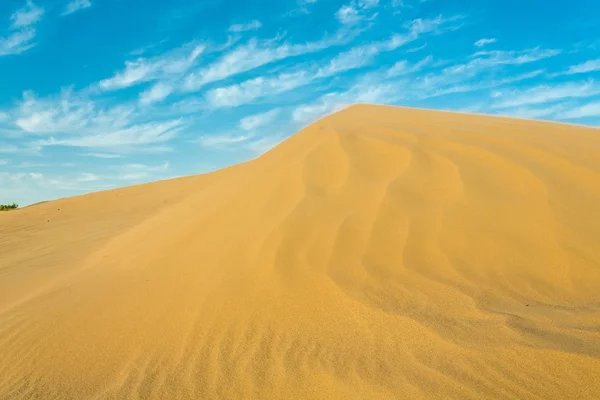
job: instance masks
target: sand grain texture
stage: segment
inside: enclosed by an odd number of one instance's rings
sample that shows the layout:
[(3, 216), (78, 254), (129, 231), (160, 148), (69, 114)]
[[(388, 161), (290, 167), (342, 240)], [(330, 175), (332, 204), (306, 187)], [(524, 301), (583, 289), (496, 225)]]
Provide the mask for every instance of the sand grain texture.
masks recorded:
[(597, 399), (600, 392), (600, 133), (597, 129), (521, 120), (375, 106), (355, 106), (317, 122), (256, 160), (210, 174), (167, 181), (70, 198), (0, 214), (0, 399)]

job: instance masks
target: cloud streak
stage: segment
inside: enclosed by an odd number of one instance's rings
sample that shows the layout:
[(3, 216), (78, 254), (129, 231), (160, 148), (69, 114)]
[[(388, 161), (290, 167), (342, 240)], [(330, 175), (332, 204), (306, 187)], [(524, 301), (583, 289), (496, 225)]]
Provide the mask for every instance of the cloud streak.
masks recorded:
[(254, 20), (244, 24), (235, 24), (230, 26), (229, 31), (234, 33), (238, 33), (256, 30), (260, 29), (262, 27), (262, 23), (258, 20)]
[(89, 0), (74, 0), (70, 2), (69, 2), (65, 8), (61, 15), (64, 16), (69, 15), (84, 9), (89, 8), (93, 5), (92, 4)]
[(32, 1), (28, 0), (24, 7), (14, 12), (11, 16), (11, 24), (10, 29), (12, 32), (5, 36), (0, 36), (0, 56), (18, 55), (36, 46), (34, 41), (36, 34), (35, 25), (41, 20), (44, 14), (44, 9), (35, 5)]
[(498, 41), (494, 38), (483, 38), (474, 43), (474, 46), (481, 48), (489, 44), (497, 43), (495, 42)]
[(206, 46), (202, 44), (195, 45), (185, 45), (182, 47), (153, 58), (139, 58), (133, 61), (125, 61), (125, 69), (116, 73), (110, 78), (102, 80), (98, 83), (98, 87), (102, 90), (109, 91), (117, 90), (138, 85), (142, 83), (162, 79), (164, 80), (179, 77), (193, 66), (202, 53), (206, 50)]
[(17, 11), (11, 15), (11, 29), (19, 29), (33, 25), (40, 21), (44, 13), (44, 9), (35, 5), (32, 0), (27, 0), (25, 6)]
[(252, 39), (247, 43), (239, 46), (224, 55), (210, 65), (187, 75), (184, 81), (183, 90), (189, 92), (199, 91), (207, 84), (225, 79), (257, 68), (266, 65), (289, 58), (317, 52), (333, 46), (339, 45), (351, 39), (351, 35), (344, 35), (339, 34), (316, 41), (302, 44), (277, 44), (277, 40), (262, 40)]
[(501, 101), (492, 106), (498, 109), (548, 103), (560, 100), (576, 98), (585, 98), (600, 95), (600, 85), (593, 80), (581, 82), (570, 82), (552, 85), (540, 85), (524, 90), (517, 90), (503, 96)]

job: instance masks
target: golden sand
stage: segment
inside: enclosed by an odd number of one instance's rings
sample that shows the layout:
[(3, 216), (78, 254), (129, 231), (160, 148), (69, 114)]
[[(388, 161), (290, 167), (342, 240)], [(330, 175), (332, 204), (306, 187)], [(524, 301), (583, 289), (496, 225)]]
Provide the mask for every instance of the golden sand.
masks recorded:
[(531, 121), (376, 106), (355, 106), (317, 122), (256, 160), (210, 174), (159, 182), (54, 201), (0, 215), (0, 399), (561, 399), (600, 399), (600, 130), (589, 128)]

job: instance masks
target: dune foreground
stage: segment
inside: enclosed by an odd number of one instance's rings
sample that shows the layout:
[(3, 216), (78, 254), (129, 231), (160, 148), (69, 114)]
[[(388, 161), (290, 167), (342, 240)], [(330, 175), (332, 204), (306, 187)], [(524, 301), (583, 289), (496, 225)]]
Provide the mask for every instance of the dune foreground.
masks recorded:
[(377, 106), (355, 106), (317, 122), (258, 159), (217, 172), (53, 201), (0, 215), (0, 399), (598, 399), (600, 395), (600, 130), (541, 122)]

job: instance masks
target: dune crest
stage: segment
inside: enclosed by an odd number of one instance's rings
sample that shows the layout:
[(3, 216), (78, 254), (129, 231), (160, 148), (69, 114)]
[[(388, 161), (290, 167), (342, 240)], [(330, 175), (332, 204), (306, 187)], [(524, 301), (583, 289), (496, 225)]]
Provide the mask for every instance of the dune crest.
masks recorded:
[(531, 121), (378, 106), (355, 106), (317, 122), (256, 160), (213, 173), (57, 200), (0, 215), (0, 399), (559, 399), (597, 399), (600, 388), (600, 131), (596, 129)]

